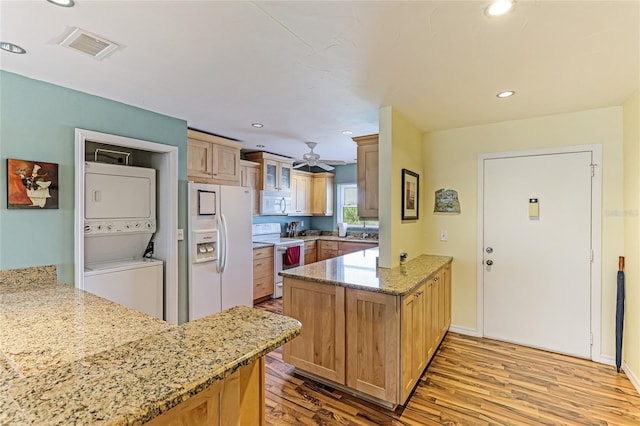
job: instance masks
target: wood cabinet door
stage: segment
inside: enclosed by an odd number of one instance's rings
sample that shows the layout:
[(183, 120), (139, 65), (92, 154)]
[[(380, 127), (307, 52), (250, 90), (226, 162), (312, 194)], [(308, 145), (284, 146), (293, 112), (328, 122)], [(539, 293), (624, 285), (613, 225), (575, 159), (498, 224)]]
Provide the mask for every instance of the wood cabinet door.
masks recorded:
[(444, 327), (443, 334), (446, 334), (451, 324), (451, 284), (451, 262), (444, 267), (443, 272), (442, 279), (445, 293), (444, 302), (444, 306), (445, 316), (444, 314), (445, 322)]
[(295, 339), (285, 345), (283, 349), (283, 360), (305, 371), (340, 384), (345, 384), (345, 287), (314, 283), (284, 277), (283, 286), (283, 314), (299, 320), (303, 325), (301, 334)]
[(395, 404), (399, 402), (398, 394), (399, 354), (400, 349), (399, 344), (399, 297), (375, 292), (352, 289), (346, 289), (346, 322), (347, 386), (374, 397)]
[(264, 159), (263, 164), (262, 179), (263, 185), (262, 189), (267, 190), (278, 190), (278, 162), (268, 159)]
[(377, 246), (377, 243), (352, 242), (344, 241), (339, 241), (339, 254), (342, 255), (372, 248)]
[(357, 152), (358, 207), (358, 213), (360, 218), (378, 218), (378, 194), (379, 190), (378, 177), (379, 173), (378, 154), (378, 135), (372, 135), (368, 136), (353, 138), (358, 145)]
[(188, 176), (191, 176), (203, 178), (211, 178), (213, 173), (213, 144), (208, 142), (201, 141), (193, 139), (188, 139), (187, 162), (187, 172)]
[(330, 173), (317, 173), (313, 175), (313, 179), (311, 185), (311, 190), (313, 194), (311, 198), (311, 205), (310, 210), (313, 215), (320, 215), (329, 216), (333, 215), (333, 191), (334, 175)]
[(339, 255), (339, 245), (337, 241), (329, 241), (319, 240), (317, 243), (317, 260), (320, 261), (336, 257)]
[(431, 359), (435, 352), (437, 337), (438, 300), (438, 294), (435, 282), (432, 277), (425, 284), (425, 326), (424, 330), (425, 334), (424, 341), (427, 360)]
[(212, 173), (214, 177), (220, 180), (232, 182), (237, 182), (238, 186), (240, 183), (240, 151), (234, 148), (223, 146), (214, 146), (213, 153), (213, 160), (212, 162), (213, 166)]
[(292, 163), (285, 163), (279, 162), (277, 170), (278, 180), (278, 190), (289, 191), (291, 190), (291, 181)]
[(423, 284), (410, 293), (404, 296), (402, 300), (401, 329), (401, 354), (402, 358), (401, 365), (401, 396), (400, 403), (404, 403), (420, 378), (427, 362), (427, 357), (425, 349), (425, 285)]
[(291, 184), (292, 206), (294, 213), (299, 214), (310, 214), (311, 195), (310, 191), (311, 185), (311, 177), (300, 173), (293, 173), (291, 176)]
[(254, 362), (240, 369), (157, 417), (145, 424), (152, 426), (225, 426), (229, 425), (248, 426), (259, 426), (265, 424), (265, 361), (262, 357)]
[(314, 241), (305, 241), (304, 251), (305, 255), (305, 264), (309, 264), (314, 263), (317, 261), (317, 241), (313, 240)]

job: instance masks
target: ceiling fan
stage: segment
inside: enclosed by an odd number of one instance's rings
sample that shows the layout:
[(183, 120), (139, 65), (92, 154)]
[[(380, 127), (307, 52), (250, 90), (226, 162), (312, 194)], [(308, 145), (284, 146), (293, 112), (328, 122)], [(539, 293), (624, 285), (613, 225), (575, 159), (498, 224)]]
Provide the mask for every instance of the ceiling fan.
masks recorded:
[(310, 152), (303, 155), (303, 161), (297, 164), (292, 168), (296, 169), (304, 166), (315, 167), (319, 167), (327, 171), (335, 169), (329, 163), (336, 165), (343, 165), (347, 163), (340, 161), (333, 161), (329, 160), (323, 161), (325, 162), (320, 161), (320, 155), (314, 152), (314, 149), (317, 144), (316, 142), (304, 142), (310, 148)]

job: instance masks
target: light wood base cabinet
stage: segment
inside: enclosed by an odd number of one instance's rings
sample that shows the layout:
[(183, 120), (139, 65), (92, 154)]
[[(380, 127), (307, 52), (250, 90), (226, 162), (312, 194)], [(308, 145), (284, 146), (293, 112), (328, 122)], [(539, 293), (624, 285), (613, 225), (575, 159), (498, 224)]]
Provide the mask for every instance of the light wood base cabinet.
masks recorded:
[(298, 338), (284, 346), (283, 360), (319, 380), (342, 385), (344, 389), (389, 408), (405, 403), (445, 335), (450, 325), (450, 288), (451, 264), (447, 263), (429, 279), (407, 294), (400, 296), (288, 278), (284, 278), (283, 312), (302, 322), (302, 333)]
[(305, 265), (317, 262), (317, 240), (312, 240), (310, 241), (305, 241), (304, 250), (304, 261)]
[(340, 384), (345, 384), (345, 288), (336, 286), (313, 283), (300, 280), (285, 278), (283, 296), (283, 314), (297, 319), (303, 324), (300, 336), (287, 344), (283, 348), (283, 360), (312, 374)]
[(426, 331), (429, 326), (429, 322), (430, 318), (425, 316), (427, 300), (427, 294), (425, 294), (425, 284), (422, 284), (416, 289), (403, 297), (402, 301), (401, 326), (402, 344), (401, 385), (401, 401), (405, 401), (419, 380), (427, 364), (428, 360), (425, 343), (426, 335)]
[(253, 300), (256, 301), (272, 295), (274, 292), (274, 247), (264, 247), (253, 249)]
[(317, 243), (317, 261), (320, 261), (336, 257), (338, 256), (338, 241), (318, 240)]
[(381, 293), (352, 289), (347, 289), (346, 296), (347, 304), (346, 308), (347, 366), (347, 385), (351, 388), (380, 400), (390, 402), (394, 404), (398, 403), (397, 388), (398, 381), (399, 335), (398, 324), (399, 318), (398, 297)]
[(265, 424), (265, 359), (262, 357), (256, 361), (244, 367), (222, 380), (215, 383), (205, 390), (145, 424), (151, 426), (236, 426), (253, 426)]

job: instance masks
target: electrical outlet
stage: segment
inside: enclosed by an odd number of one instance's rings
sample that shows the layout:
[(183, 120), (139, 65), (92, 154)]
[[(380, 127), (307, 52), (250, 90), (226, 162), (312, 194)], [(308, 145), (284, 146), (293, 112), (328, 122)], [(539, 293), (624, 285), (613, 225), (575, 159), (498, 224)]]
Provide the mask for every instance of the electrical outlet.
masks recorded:
[(184, 240), (184, 230), (182, 229), (178, 229), (177, 232), (177, 240), (180, 241)]
[(300, 226), (301, 228), (304, 227), (304, 222), (302, 219), (300, 222)]
[(448, 239), (448, 231), (446, 230), (441, 230), (440, 233), (440, 241), (447, 241)]

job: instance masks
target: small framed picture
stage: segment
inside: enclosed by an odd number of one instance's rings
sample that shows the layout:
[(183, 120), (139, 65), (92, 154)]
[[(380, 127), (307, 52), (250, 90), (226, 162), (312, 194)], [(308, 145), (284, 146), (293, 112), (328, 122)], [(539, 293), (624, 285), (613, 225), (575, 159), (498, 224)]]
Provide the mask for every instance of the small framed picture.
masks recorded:
[(25, 160), (11, 159), (7, 159), (7, 209), (58, 209), (58, 164), (53, 163)]
[(419, 217), (419, 175), (407, 169), (402, 169), (402, 220), (417, 220)]

